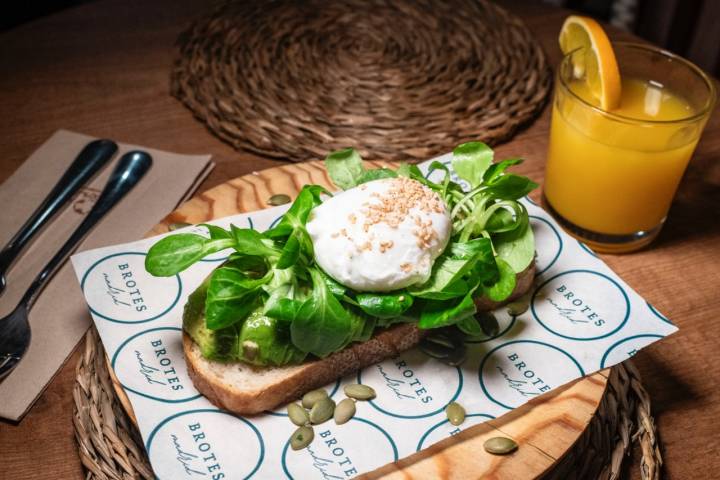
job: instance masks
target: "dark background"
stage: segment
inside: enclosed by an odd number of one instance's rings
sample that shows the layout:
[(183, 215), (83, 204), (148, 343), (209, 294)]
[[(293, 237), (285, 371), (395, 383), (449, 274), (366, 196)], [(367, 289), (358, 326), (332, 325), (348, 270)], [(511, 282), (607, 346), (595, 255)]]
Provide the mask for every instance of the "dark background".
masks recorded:
[[(720, 0), (533, 0), (564, 7), (586, 14), (610, 23), (619, 28), (630, 31), (652, 42), (689, 59), (713, 75), (720, 77)], [(31, 0), (15, 3), (12, 9), (7, 8), (0, 19), (0, 30), (3, 31), (45, 15), (94, 0)]]

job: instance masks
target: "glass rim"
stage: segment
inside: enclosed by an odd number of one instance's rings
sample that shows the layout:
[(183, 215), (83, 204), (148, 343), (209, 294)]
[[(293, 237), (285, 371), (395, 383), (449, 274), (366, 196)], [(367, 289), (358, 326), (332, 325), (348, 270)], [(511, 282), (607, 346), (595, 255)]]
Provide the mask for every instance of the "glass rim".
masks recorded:
[[(717, 99), (717, 91), (713, 80), (699, 67), (685, 58), (659, 47), (635, 42), (621, 42), (613, 42), (613, 50), (615, 46), (634, 48), (658, 54), (679, 63), (693, 72), (704, 82), (708, 90), (708, 96), (707, 100), (698, 113), (689, 116), (671, 120), (649, 120), (617, 114), (590, 103), (581, 97), (572, 90), (562, 76), (560, 67), (556, 74), (560, 85), (575, 99), (585, 106), (613, 120), (629, 123), (657, 125), (665, 125), (683, 123), (691, 123), (710, 115)], [(579, 47), (563, 56), (560, 65), (568, 62), (571, 56), (584, 47)]]

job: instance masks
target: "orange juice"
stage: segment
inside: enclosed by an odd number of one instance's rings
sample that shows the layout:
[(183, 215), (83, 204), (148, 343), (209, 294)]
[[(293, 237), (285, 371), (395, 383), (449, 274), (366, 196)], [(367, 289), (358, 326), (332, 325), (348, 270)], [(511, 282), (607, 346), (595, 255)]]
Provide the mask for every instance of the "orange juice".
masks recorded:
[(544, 190), (545, 199), (553, 210), (566, 221), (591, 232), (614, 235), (631, 235), (650, 230), (662, 225), (679, 182), (700, 135), (702, 124), (681, 122), (697, 112), (678, 92), (670, 91), (658, 83), (623, 76), (620, 106), (608, 115), (590, 106), (595, 102), (584, 81), (571, 81), (566, 84), (570, 92), (557, 88), (553, 112)]

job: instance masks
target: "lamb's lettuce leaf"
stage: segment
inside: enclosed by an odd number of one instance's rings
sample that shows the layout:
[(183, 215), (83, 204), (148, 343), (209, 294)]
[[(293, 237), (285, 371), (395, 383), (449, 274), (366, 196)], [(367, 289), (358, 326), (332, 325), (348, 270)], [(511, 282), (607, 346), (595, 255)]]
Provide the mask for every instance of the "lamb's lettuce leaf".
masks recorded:
[(220, 329), (236, 323), (244, 321), (248, 314), (262, 303), (261, 287), (269, 281), (271, 277), (254, 278), (248, 277), (241, 268), (229, 263), (214, 270), (210, 278), (205, 305), (205, 315), (207, 327), (212, 330)]
[(438, 328), (456, 324), (466, 318), (475, 314), (477, 310), (473, 297), (475, 287), (466, 293), (464, 297), (450, 301), (442, 301), (434, 300), (428, 301), (421, 314), (418, 325), (422, 329)]
[(366, 172), (362, 163), (362, 159), (358, 152), (352, 148), (345, 149), (333, 152), (328, 155), (325, 160), (325, 165), (329, 175), (334, 184), (340, 188), (346, 190), (354, 187), (361, 183), (361, 179)]
[(346, 344), (352, 332), (352, 320), (349, 314), (329, 289), (321, 273), (315, 268), (310, 268), (309, 272), (312, 280), (312, 292), (310, 297), (303, 303), (292, 322), (290, 329), (292, 343), (302, 351), (311, 353), (322, 358), (336, 351)]
[(483, 182), (483, 177), (485, 173), (492, 165), (494, 154), (492, 150), (486, 144), (479, 142), (469, 142), (460, 145), (453, 150), (452, 163), (453, 170), (461, 179), (465, 180), (470, 184), (471, 188), (478, 186)]
[(181, 233), (165, 237), (151, 247), (145, 259), (145, 268), (151, 275), (165, 277), (175, 275), (209, 255), (233, 247), (234, 241), (230, 238), (224, 238), (214, 239), (191, 233)]
[(401, 290), (400, 291), (388, 293), (358, 293), (355, 297), (359, 307), (367, 314), (380, 319), (397, 317), (401, 315), (413, 305), (413, 298), (407, 291)]

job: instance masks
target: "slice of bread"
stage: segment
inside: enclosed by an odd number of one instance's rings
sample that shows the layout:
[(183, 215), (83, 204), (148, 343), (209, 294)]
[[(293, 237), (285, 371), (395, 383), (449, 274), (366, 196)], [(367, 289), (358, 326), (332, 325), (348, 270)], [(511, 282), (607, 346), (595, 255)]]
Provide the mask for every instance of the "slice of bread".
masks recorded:
[[(354, 344), (323, 359), (309, 361), (302, 364), (279, 367), (259, 367), (240, 362), (224, 362), (209, 360), (203, 357), (197, 344), (187, 334), (183, 332), (183, 347), (189, 375), (198, 391), (219, 407), (240, 414), (254, 414), (273, 409), (297, 399), (310, 390), (321, 387), (345, 375), (394, 356), (417, 345), (426, 332), (417, 328), (415, 324), (399, 324), (381, 331), (368, 341)], [(533, 264), (518, 276), (515, 290), (507, 300), (500, 303), (481, 298), (477, 302), (479, 309), (485, 311), (491, 310), (516, 299), (526, 293), (531, 287), (536, 272)]]

